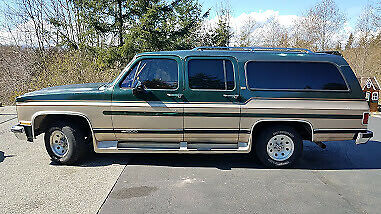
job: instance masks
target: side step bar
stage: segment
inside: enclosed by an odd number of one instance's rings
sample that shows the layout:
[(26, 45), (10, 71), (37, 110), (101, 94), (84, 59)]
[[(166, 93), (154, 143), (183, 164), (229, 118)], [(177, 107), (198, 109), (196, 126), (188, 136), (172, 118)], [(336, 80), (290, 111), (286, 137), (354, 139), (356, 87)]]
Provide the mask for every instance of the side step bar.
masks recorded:
[(163, 143), (141, 142), (129, 142), (107, 141), (100, 141), (96, 143), (95, 152), (100, 153), (235, 153), (239, 152), (246, 153), (250, 152), (250, 147), (248, 143), (241, 142), (230, 144), (206, 143), (192, 143), (190, 144), (186, 142), (174, 143)]

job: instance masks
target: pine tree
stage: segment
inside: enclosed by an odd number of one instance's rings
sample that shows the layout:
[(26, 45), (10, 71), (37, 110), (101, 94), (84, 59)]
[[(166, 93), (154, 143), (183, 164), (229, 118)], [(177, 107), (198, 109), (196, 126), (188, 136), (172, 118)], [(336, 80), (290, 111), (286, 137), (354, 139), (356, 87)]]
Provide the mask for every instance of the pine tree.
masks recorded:
[(346, 51), (347, 50), (351, 49), (353, 44), (354, 38), (353, 33), (351, 33), (345, 46)]

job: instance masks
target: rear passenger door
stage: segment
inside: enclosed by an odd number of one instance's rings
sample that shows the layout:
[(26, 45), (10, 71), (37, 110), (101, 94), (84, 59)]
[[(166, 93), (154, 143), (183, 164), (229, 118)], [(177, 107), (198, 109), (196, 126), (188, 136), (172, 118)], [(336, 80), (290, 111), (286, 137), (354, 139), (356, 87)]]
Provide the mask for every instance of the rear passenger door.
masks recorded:
[(237, 143), (238, 139), (240, 115), (240, 106), (238, 102), (239, 97), (238, 80), (238, 68), (237, 61), (231, 57), (190, 57), (185, 59), (185, 67), (184, 114), (184, 141), (191, 143)]

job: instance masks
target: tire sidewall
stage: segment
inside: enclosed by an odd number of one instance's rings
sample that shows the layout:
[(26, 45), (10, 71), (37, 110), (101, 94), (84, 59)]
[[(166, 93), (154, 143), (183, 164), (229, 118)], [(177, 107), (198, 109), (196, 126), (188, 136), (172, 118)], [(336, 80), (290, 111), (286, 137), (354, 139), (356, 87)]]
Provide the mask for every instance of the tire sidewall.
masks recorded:
[[(303, 148), (303, 142), (300, 136), (293, 128), (289, 127), (273, 127), (275, 128), (270, 128), (262, 131), (257, 139), (256, 146), (256, 153), (258, 157), (261, 161), (263, 163), (267, 166), (275, 168), (281, 168), (288, 167), (294, 164), (298, 160), (301, 155)], [(273, 159), (268, 155), (267, 150), (267, 144), (270, 139), (277, 135), (285, 135), (291, 138), (294, 144), (294, 150), (291, 156), (287, 159), (283, 161), (277, 161)]]
[[(63, 125), (58, 124), (53, 126), (45, 133), (45, 146), (48, 153), (52, 160), (55, 162), (63, 164), (70, 164), (77, 161), (77, 156), (76, 158), (75, 151), (77, 150), (75, 141), (75, 137), (73, 133), (73, 129), (67, 126), (63, 126)], [(62, 131), (65, 136), (66, 136), (68, 145), (68, 150), (66, 154), (64, 156), (60, 157), (54, 154), (50, 145), (50, 138), (51, 134), (56, 130)]]

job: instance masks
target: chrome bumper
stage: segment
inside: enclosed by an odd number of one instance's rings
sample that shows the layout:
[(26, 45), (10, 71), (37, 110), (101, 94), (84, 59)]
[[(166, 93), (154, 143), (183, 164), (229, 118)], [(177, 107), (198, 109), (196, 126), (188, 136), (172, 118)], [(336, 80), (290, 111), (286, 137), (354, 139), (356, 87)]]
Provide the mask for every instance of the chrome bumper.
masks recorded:
[(373, 136), (373, 132), (368, 130), (367, 132), (363, 133), (358, 133), (358, 134), (355, 141), (356, 144), (364, 144), (368, 142)]
[(26, 134), (24, 126), (18, 125), (16, 125), (12, 127), (11, 130), (15, 135), (18, 139), (22, 140), (26, 140), (24, 141), (28, 140), (27, 134)]

